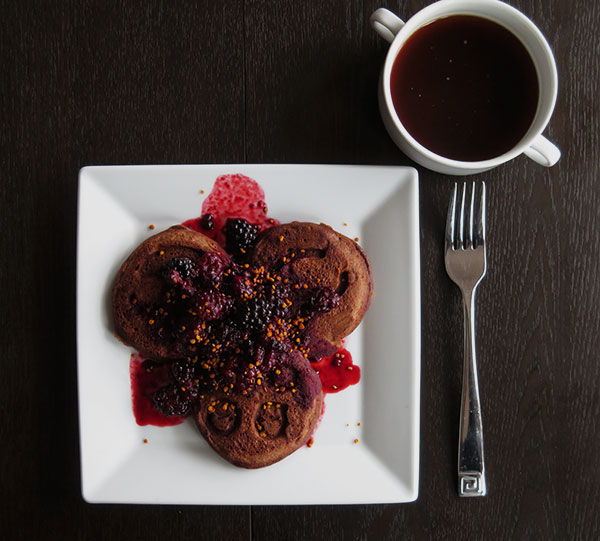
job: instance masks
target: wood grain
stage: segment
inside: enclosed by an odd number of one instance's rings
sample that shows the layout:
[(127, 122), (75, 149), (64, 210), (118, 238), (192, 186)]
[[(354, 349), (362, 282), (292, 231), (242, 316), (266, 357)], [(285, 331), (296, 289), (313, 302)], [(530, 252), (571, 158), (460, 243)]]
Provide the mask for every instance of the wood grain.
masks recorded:
[(600, 202), (599, 3), (580, 0), (514, 0), (510, 2), (534, 20), (548, 38), (556, 54), (560, 84), (556, 111), (545, 134), (564, 151), (559, 165), (547, 170), (521, 157), (480, 177), (488, 182), (489, 271), (478, 294), (478, 340), (489, 496), (481, 500), (460, 500), (456, 494), (456, 444), (462, 356), (462, 316), (458, 291), (445, 275), (441, 242), (449, 193), (455, 179), (420, 169), (422, 308), (421, 479), (419, 501), (407, 505), (275, 507), (212, 507), (88, 505), (80, 497), (74, 324), (77, 173), (82, 165), (121, 163), (291, 162), (410, 164), (386, 134), (377, 111), (376, 86), (387, 45), (369, 28), (368, 17), (381, 4), (407, 18), (427, 4), (423, 1), (332, 0), (328, 2), (233, 0), (217, 2), (109, 2), (70, 0), (62, 3), (2, 2), (0, 22), (0, 112), (3, 123), (0, 159), (0, 246), (5, 257), (0, 267), (1, 328), (0, 429), (0, 536), (4, 539), (142, 539), (191, 537), (202, 539), (595, 539), (600, 528), (600, 360), (597, 347), (600, 334)]

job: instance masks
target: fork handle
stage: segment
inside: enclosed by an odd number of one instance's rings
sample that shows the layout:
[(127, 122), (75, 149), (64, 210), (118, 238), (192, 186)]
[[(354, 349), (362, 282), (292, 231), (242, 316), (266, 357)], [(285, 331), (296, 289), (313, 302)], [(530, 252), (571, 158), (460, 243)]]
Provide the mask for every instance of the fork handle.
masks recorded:
[(459, 495), (464, 497), (485, 496), (487, 492), (485, 476), (482, 421), (478, 382), (476, 359), (475, 320), (475, 287), (471, 290), (463, 292), (465, 342), (464, 347), (465, 356), (464, 361), (460, 419), (458, 461), (458, 489)]

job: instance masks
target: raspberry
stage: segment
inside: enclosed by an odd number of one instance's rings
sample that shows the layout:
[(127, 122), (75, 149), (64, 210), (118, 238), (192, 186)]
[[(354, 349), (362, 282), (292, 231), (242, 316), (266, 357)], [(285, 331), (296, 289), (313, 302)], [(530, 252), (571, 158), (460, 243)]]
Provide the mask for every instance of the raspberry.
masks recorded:
[(205, 252), (198, 261), (198, 269), (197, 273), (203, 280), (203, 281), (209, 285), (213, 285), (222, 281), (223, 273), (226, 267), (226, 261), (218, 253), (212, 252)]
[(230, 308), (232, 303), (231, 299), (222, 295), (219, 292), (211, 290), (205, 290), (198, 293), (194, 298), (199, 319), (207, 321), (221, 319)]
[(253, 225), (242, 219), (228, 219), (223, 230), (226, 240), (226, 249), (230, 254), (237, 255), (249, 250), (254, 243), (259, 229), (259, 226)]
[(236, 297), (243, 297), (248, 296), (252, 293), (253, 289), (251, 281), (242, 276), (236, 276), (233, 280), (233, 291)]

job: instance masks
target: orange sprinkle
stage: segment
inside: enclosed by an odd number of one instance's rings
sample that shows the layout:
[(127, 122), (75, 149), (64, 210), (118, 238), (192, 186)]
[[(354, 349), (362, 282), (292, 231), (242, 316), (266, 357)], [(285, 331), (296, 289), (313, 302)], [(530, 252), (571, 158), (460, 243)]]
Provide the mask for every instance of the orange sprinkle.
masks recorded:
[(154, 230), (155, 229), (155, 225), (153, 224), (151, 224), (147, 227), (151, 230)]
[(361, 426), (361, 423), (359, 422), (358, 421), (357, 426)]
[(153, 325), (155, 322), (155, 320), (153, 319), (151, 319), (148, 321), (149, 325)]
[(148, 443), (148, 439), (144, 438), (143, 441), (144, 444), (147, 444)]
[(159, 253), (159, 255), (164, 255), (165, 251), (164, 253), (164, 250), (161, 250)]
[(359, 242), (359, 237), (355, 237), (354, 240), (357, 242)]
[(312, 437), (308, 440), (307, 445), (310, 449), (314, 443), (314, 440)]
[(343, 223), (344, 226), (348, 226), (348, 223), (346, 222)]
[(205, 190), (201, 189), (200, 192), (202, 194), (206, 193), (205, 192)]
[(360, 442), (359, 441), (358, 439), (354, 439), (354, 443), (356, 444)]

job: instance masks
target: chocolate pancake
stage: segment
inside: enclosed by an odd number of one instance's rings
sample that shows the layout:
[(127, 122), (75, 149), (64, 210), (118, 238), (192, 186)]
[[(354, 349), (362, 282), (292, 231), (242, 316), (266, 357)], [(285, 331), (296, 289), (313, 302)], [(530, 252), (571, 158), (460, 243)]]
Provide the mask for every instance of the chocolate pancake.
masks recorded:
[(179, 353), (171, 348), (168, 341), (162, 340), (152, 326), (149, 311), (156, 303), (163, 290), (164, 281), (160, 274), (166, 263), (174, 258), (188, 258), (193, 261), (198, 259), (206, 252), (217, 252), (229, 263), (229, 257), (217, 243), (204, 235), (182, 226), (173, 226), (167, 230), (150, 237), (139, 245), (123, 263), (117, 275), (112, 292), (112, 303), (115, 332), (122, 341), (138, 350), (144, 356), (161, 359), (176, 358)]
[(253, 263), (270, 268), (277, 268), (286, 262), (296, 278), (312, 287), (331, 287), (341, 296), (339, 306), (317, 318), (314, 329), (317, 335), (337, 347), (341, 346), (341, 341), (357, 327), (369, 307), (373, 289), (373, 284), (369, 262), (364, 252), (357, 243), (324, 224), (293, 222), (272, 227), (259, 235), (252, 257)]
[(220, 390), (201, 395), (196, 408), (195, 419), (200, 432), (217, 453), (236, 466), (253, 469), (268, 466), (284, 458), (306, 443), (315, 429), (321, 413), (323, 398), (321, 383), (318, 376), (309, 363), (299, 352), (293, 352), (285, 361), (276, 377), (267, 377), (262, 385), (250, 394), (226, 393)]

